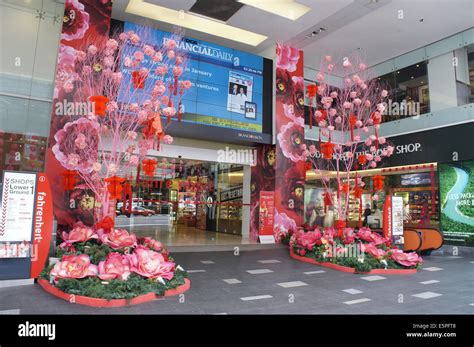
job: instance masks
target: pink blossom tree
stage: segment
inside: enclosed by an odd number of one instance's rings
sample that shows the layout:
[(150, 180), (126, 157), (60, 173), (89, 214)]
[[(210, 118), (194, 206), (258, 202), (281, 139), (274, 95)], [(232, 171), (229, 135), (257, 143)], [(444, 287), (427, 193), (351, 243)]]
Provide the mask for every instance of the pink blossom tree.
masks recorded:
[[(349, 199), (351, 194), (360, 199), (364, 184), (358, 174), (353, 182), (350, 179), (352, 171), (378, 167), (384, 158), (392, 155), (394, 147), (387, 143), (386, 138), (378, 136), (378, 132), (385, 107), (384, 103), (388, 95), (388, 91), (382, 88), (376, 79), (369, 79), (365, 63), (358, 61), (354, 63), (348, 58), (335, 62), (331, 56), (325, 56), (316, 76), (318, 84), (317, 88), (312, 87), (313, 93), (309, 94), (311, 106), (311, 116), (318, 126), (319, 136), (317, 145), (310, 145), (307, 150), (307, 156), (315, 173), (325, 191), (324, 196), (325, 204), (334, 205), (336, 216), (336, 228), (340, 229), (344, 227), (349, 214)], [(330, 180), (327, 173), (331, 171), (335, 172), (336, 193), (337, 201), (334, 202), (330, 190)], [(326, 81), (331, 73), (342, 77), (342, 85), (338, 87), (330, 86)], [(315, 89), (319, 98), (314, 94)]]
[[(94, 194), (99, 206), (94, 217), (96, 222), (103, 220), (107, 216), (111, 217), (110, 208), (115, 202), (116, 195), (111, 185), (115, 183), (119, 185), (122, 177), (129, 175), (141, 162), (152, 148), (160, 149), (160, 142), (171, 144), (173, 140), (171, 136), (165, 134), (166, 125), (174, 118), (181, 120), (181, 103), (184, 92), (192, 86), (190, 81), (181, 79), (187, 56), (176, 47), (181, 38), (179, 34), (174, 34), (158, 47), (147, 43), (148, 31), (144, 29), (139, 33), (132, 31), (112, 34), (101, 50), (91, 43), (81, 51), (69, 47), (67, 52), (60, 52), (58, 71), (64, 70), (64, 78), (55, 85), (64, 90), (56, 90), (55, 94), (61, 92), (73, 94), (74, 102), (87, 100), (92, 107), (92, 112), (82, 115), (75, 115), (55, 135), (56, 142), (53, 151), (57, 159), (66, 169), (76, 171), (82, 182), (76, 187), (91, 190)], [(166, 124), (162, 125), (162, 116), (166, 117)], [(65, 66), (61, 65), (61, 61), (66, 61)]]

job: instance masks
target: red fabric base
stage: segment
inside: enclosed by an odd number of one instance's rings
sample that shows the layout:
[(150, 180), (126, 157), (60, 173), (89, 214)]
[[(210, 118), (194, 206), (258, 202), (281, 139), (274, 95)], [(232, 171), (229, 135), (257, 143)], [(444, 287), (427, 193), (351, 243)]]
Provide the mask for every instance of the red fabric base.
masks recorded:
[[(40, 278), (37, 283), (47, 292), (61, 299), (68, 301), (72, 303), (94, 307), (108, 308), (115, 307), (119, 307), (135, 305), (154, 300), (159, 297), (153, 293), (146, 294), (133, 298), (129, 300), (125, 299), (116, 299), (108, 300), (100, 298), (94, 298), (66, 293), (60, 290), (46, 280)], [(176, 295), (186, 292), (190, 287), (190, 280), (185, 278), (185, 284), (182, 285), (176, 288), (165, 291), (164, 296), (165, 297)]]
[[(348, 273), (359, 273), (353, 268), (344, 266), (327, 262), (319, 262), (313, 259), (306, 257), (297, 255), (290, 249), (290, 256), (295, 259), (300, 261), (309, 263), (329, 268)], [(374, 269), (369, 272), (362, 273), (364, 274), (376, 274), (380, 275), (384, 274), (389, 275), (400, 275), (413, 274), (417, 273), (417, 269)]]

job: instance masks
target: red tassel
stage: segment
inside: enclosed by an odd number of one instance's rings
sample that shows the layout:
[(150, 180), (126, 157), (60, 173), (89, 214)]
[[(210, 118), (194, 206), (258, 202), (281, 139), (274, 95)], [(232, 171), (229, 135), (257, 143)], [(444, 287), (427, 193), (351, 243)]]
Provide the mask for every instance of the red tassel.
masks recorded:
[(182, 116), (182, 104), (183, 103), (179, 102), (178, 111), (178, 122), (181, 122)]
[(375, 147), (376, 145), (376, 149), (378, 152), (378, 147), (379, 143), (378, 138), (378, 132), (376, 127), (374, 128), (375, 130), (376, 142)]
[(175, 75), (174, 82), (174, 88), (173, 93), (176, 97), (177, 93), (178, 81), (178, 77), (176, 76)]

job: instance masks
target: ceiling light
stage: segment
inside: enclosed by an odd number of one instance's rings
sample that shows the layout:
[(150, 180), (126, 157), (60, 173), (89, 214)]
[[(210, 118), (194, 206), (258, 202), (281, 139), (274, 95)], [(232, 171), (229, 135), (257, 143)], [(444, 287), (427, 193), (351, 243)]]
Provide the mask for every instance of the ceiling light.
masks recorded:
[(232, 26), (228, 25), (224, 23), (181, 11), (171, 9), (140, 0), (130, 0), (125, 12), (178, 26), (235, 41), (247, 44), (253, 46), (257, 46), (268, 38), (266, 36)]
[(293, 0), (281, 0), (277, 1), (271, 0), (238, 0), (240, 3), (260, 9), (291, 20), (296, 20), (311, 10), (311, 8), (302, 4), (298, 3)]
[(418, 69), (419, 65), (419, 64), (417, 64), (416, 66)]

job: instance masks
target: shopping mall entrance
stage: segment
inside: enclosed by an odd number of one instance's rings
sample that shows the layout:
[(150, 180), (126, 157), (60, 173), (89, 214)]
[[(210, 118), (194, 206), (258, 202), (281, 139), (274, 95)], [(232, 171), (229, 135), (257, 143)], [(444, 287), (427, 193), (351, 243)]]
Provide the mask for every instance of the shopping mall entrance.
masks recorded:
[(228, 164), (176, 158), (157, 157), (152, 159), (156, 162), (153, 176), (148, 176), (143, 165), (133, 172), (124, 185), (122, 199), (116, 203), (116, 225), (127, 229), (141, 236), (152, 236), (169, 246), (187, 246), (234, 245), (248, 242), (246, 237), (242, 235), (242, 218), (244, 187), (244, 165), (238, 164)]

